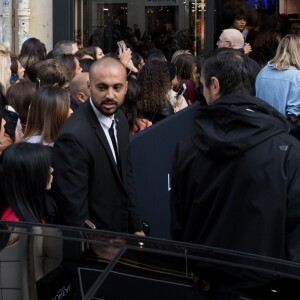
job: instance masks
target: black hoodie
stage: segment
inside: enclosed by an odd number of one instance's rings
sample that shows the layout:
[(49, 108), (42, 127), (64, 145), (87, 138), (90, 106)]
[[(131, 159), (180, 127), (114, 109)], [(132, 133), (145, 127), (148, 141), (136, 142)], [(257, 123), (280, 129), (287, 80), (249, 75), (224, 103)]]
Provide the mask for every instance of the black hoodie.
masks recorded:
[(288, 125), (278, 112), (266, 103), (256, 98), (233, 94), (221, 97), (211, 105), (200, 108), (195, 116), (195, 125), (192, 133), (179, 142), (175, 153), (172, 174), (171, 207), (171, 231), (173, 238), (187, 242), (196, 243), (296, 261), (300, 262), (300, 143), (288, 133)]
[(196, 115), (195, 120), (195, 128), (196, 134), (193, 140), (196, 146), (209, 157), (215, 159), (223, 159), (238, 155), (275, 135), (288, 132), (288, 126), (286, 122), (281, 116), (279, 112), (264, 102), (256, 98), (236, 95), (233, 94), (222, 97), (216, 101), (211, 105), (201, 108)]

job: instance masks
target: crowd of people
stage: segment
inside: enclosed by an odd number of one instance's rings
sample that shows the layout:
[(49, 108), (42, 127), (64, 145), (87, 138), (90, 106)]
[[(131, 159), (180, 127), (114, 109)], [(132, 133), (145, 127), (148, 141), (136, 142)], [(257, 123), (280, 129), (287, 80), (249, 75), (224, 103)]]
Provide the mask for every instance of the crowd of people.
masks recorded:
[(220, 34), (215, 50), (198, 57), (194, 55), (192, 47), (180, 48), (179, 44), (170, 50), (157, 36), (159, 32), (153, 32), (151, 38), (143, 43), (138, 26), (131, 34), (137, 39), (127, 39), (116, 51), (106, 52), (96, 43), (79, 49), (75, 41), (60, 41), (48, 52), (42, 41), (32, 37), (25, 41), (18, 56), (11, 53), (4, 44), (0, 44), (0, 63), (1, 103), (0, 160), (1, 220), (59, 224), (82, 227), (89, 226), (100, 229), (144, 235), (143, 224), (134, 195), (133, 176), (130, 149), (130, 137), (197, 102), (202, 104), (195, 117), (195, 126), (191, 134), (179, 143), (174, 156), (171, 197), (172, 237), (177, 240), (238, 250), (300, 262), (300, 200), (299, 164), (300, 152), (298, 123), (300, 116), (300, 37), (292, 27), (283, 29), (283, 25), (267, 30), (262, 24), (271, 18), (268, 14), (253, 27), (253, 18), (246, 10), (238, 9)]

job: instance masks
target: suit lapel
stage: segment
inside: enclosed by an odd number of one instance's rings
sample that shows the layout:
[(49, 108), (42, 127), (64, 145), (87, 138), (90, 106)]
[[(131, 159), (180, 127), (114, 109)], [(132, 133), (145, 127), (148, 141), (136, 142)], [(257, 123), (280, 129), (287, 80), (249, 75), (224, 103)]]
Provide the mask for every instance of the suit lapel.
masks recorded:
[(122, 149), (125, 149), (126, 142), (124, 138), (126, 137), (122, 131), (122, 125), (116, 113), (115, 118), (117, 131), (117, 135), (119, 151), (119, 160), (121, 165), (120, 168), (122, 176), (123, 178), (124, 176), (124, 170), (126, 170), (127, 166), (127, 160), (128, 158), (124, 155), (126, 155)]
[[(121, 176), (120, 176), (118, 168), (115, 162), (115, 160), (105, 134), (103, 129), (98, 120), (90, 104), (89, 103), (89, 108), (88, 113), (90, 116), (89, 118), (91, 122), (92, 126), (95, 130), (95, 133), (98, 139), (104, 148), (107, 154), (107, 155), (113, 166), (115, 171), (117, 174), (121, 182), (122, 182)], [(123, 171), (122, 164), (121, 166), (121, 167)], [(118, 138), (119, 140), (119, 136), (118, 134)]]
[(115, 160), (112, 153), (110, 146), (108, 142), (105, 134), (100, 124), (96, 127), (95, 132), (96, 135), (102, 144), (105, 149), (110, 160), (116, 165)]

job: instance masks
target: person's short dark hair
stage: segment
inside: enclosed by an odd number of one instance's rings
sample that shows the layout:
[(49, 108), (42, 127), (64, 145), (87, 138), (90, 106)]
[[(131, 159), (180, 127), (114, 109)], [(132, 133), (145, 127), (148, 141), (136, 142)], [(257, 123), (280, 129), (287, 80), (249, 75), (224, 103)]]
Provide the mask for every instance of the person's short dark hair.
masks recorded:
[(151, 40), (154, 41), (161, 38), (165, 36), (165, 32), (166, 32), (165, 28), (158, 28), (154, 29), (151, 35)]
[(147, 52), (146, 57), (147, 61), (156, 60), (166, 61), (166, 59), (165, 55), (163, 51), (157, 48), (152, 48), (154, 49), (151, 49)]
[(68, 70), (68, 78), (73, 78), (75, 75), (76, 71), (76, 67), (75, 58), (78, 59), (72, 54), (60, 54), (55, 57), (55, 60), (62, 64), (66, 66)]
[(211, 84), (211, 78), (215, 76), (218, 80), (220, 85), (220, 91), (222, 95), (237, 93), (239, 94), (255, 96), (255, 82), (257, 75), (260, 71), (260, 67), (255, 61), (239, 51), (229, 50), (225, 51), (222, 51), (217, 54), (210, 57), (204, 61), (201, 72), (201, 75), (204, 80), (206, 86), (209, 87)]
[(139, 64), (142, 62), (142, 58), (139, 52), (132, 52), (132, 61), (135, 67), (138, 68)]
[(168, 61), (166, 63), (169, 70), (170, 78), (171, 81), (174, 79), (177, 73), (176, 66), (172, 63)]
[(51, 50), (47, 53), (46, 58), (46, 59), (50, 59), (54, 58), (53, 50)]
[(288, 15), (286, 14), (280, 14), (278, 17), (278, 30), (282, 35), (286, 35), (287, 34), (289, 30), (291, 25), (291, 21)]
[(69, 69), (66, 66), (55, 59), (49, 59), (44, 61), (44, 63), (40, 65), (39, 69), (37, 71), (36, 75), (40, 80), (40, 86), (49, 85), (56, 85), (60, 87), (64, 87), (67, 82), (71, 80)]
[(83, 56), (88, 55), (92, 58), (89, 59), (97, 60), (97, 53), (96, 48), (98, 47), (94, 46), (89, 46), (78, 50), (75, 54), (76, 57), (80, 60), (81, 60)]
[(55, 57), (59, 55), (68, 53), (72, 54), (72, 45), (76, 43), (75, 42), (70, 40), (63, 40), (56, 43), (53, 49), (53, 56)]
[(11, 65), (10, 67), (12, 74), (18, 74), (18, 59), (16, 55), (12, 54), (11, 55)]
[(41, 66), (48, 63), (49, 60), (47, 58), (46, 60), (38, 61), (35, 62), (29, 66), (27, 68), (26, 72), (27, 76), (31, 82), (36, 83), (37, 75), (37, 74)]
[(85, 59), (83, 59), (79, 60), (80, 67), (82, 68), (82, 72), (89, 72), (90, 69), (92, 65), (95, 61), (91, 59), (87, 58)]

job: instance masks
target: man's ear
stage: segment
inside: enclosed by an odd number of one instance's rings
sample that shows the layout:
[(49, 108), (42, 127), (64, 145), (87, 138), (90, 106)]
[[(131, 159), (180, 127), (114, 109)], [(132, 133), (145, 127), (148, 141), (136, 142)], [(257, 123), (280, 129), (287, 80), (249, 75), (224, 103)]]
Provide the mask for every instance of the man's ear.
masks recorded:
[(212, 78), (211, 76), (211, 92), (214, 94), (212, 95), (219, 96), (220, 94), (220, 86), (218, 78), (217, 78), (213, 76)]
[(77, 100), (81, 102), (85, 102), (86, 100), (86, 95), (82, 92), (78, 92), (76, 96), (77, 96)]

